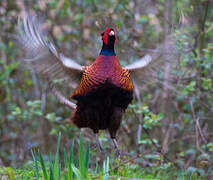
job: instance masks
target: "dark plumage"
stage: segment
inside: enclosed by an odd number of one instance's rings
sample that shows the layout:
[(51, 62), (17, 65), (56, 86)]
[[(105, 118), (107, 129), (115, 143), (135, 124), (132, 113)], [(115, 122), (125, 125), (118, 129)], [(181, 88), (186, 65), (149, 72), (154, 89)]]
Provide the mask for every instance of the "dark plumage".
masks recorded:
[[(122, 115), (126, 108), (127, 108), (133, 97), (133, 86), (131, 81), (129, 72), (121, 67), (114, 50), (114, 46), (116, 39), (114, 28), (107, 28), (103, 34), (103, 45), (100, 54), (92, 65), (84, 68), (83, 75), (79, 86), (74, 92), (71, 97), (77, 101), (77, 107), (75, 111), (71, 120), (76, 125), (80, 128), (85, 127), (91, 128), (96, 135), (100, 129), (106, 129), (109, 131), (111, 138), (115, 141), (117, 129), (118, 131), (122, 119)], [(97, 139), (99, 150), (101, 148), (99, 143)], [(120, 151), (117, 146), (118, 153), (120, 153)]]
[[(58, 99), (62, 103), (74, 110), (71, 121), (80, 128), (85, 127), (91, 128), (96, 134), (96, 140), (99, 150), (101, 149), (98, 139), (98, 131), (102, 129), (107, 129), (110, 134), (118, 153), (121, 154), (116, 141), (116, 133), (120, 125), (122, 118), (124, 112), (133, 98), (133, 85), (130, 76), (130, 72), (133, 76), (137, 76), (137, 72), (148, 72), (143, 69), (150, 64), (152, 58), (148, 55), (136, 62), (125, 67), (121, 66), (117, 58), (114, 50), (114, 46), (117, 38), (116, 37), (114, 28), (107, 28), (102, 35), (103, 45), (100, 53), (93, 64), (90, 66), (81, 66), (71, 59), (66, 57), (56, 49), (53, 43), (49, 41), (47, 36), (42, 32), (41, 23), (37, 20), (36, 16), (32, 16), (25, 15), (23, 22), (23, 28), (19, 20), (19, 30), (21, 34), (16, 38), (26, 53), (26, 57), (22, 63), (29, 65), (26, 67), (34, 68), (40, 78), (45, 79), (50, 85), (52, 92)], [(67, 83), (63, 84), (72, 86), (81, 79), (80, 83), (76, 90), (71, 94), (71, 99), (76, 100), (77, 104), (73, 103), (63, 96), (54, 86), (54, 80), (59, 78)], [(141, 74), (141, 77), (146, 77)]]
[(116, 132), (119, 128), (123, 113), (131, 101), (133, 97), (132, 95), (133, 93), (132, 91), (128, 91), (124, 90), (121, 88), (111, 84), (110, 82), (106, 81), (102, 86), (95, 91), (91, 93), (89, 93), (84, 96), (76, 96), (74, 99), (78, 100), (77, 104), (77, 108), (73, 115), (72, 120), (79, 128), (83, 127), (87, 127), (91, 128), (94, 132), (94, 133), (98, 133), (99, 128), (100, 129), (108, 129), (112, 138), (115, 138)]

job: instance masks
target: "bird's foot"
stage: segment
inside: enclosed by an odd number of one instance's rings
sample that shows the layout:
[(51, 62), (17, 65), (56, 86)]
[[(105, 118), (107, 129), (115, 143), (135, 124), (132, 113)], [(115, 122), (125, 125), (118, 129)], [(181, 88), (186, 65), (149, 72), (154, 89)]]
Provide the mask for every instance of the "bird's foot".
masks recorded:
[(122, 160), (124, 161), (128, 159), (128, 157), (132, 157), (131, 156), (129, 153), (122, 151), (118, 148), (118, 150), (116, 147), (116, 153), (117, 157), (118, 157)]
[(102, 145), (101, 147), (100, 143), (95, 142), (97, 143), (95, 144), (91, 147), (91, 150), (97, 149), (100, 153), (101, 152), (103, 151)]
[(122, 159), (123, 161), (124, 156), (122, 151), (118, 148), (118, 150), (116, 147), (116, 155)]
[(99, 152), (101, 152), (103, 150), (99, 142), (100, 141), (96, 142), (96, 146)]
[(120, 150), (120, 148), (118, 146), (116, 139), (112, 139), (116, 150), (116, 154), (120, 159), (124, 161), (126, 156), (127, 156), (127, 153), (124, 152)]

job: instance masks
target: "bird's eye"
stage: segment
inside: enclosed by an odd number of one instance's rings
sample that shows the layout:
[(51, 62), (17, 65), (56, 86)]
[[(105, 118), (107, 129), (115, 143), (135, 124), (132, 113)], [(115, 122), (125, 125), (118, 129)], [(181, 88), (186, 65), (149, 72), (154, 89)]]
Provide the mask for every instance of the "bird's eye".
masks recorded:
[(103, 33), (102, 31), (101, 36), (104, 36), (104, 32)]

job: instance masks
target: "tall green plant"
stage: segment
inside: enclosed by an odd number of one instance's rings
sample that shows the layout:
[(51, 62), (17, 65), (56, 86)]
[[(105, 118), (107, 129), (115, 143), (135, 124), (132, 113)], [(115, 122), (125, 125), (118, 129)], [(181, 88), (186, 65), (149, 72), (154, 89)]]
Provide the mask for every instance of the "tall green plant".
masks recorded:
[(107, 157), (107, 161), (104, 161), (103, 164), (103, 180), (109, 180), (109, 157)]
[[(64, 166), (65, 168), (62, 172), (61, 169), (62, 165), (61, 165), (59, 153), (61, 134), (60, 132), (58, 137), (57, 144), (57, 148), (55, 156), (53, 162), (50, 154), (50, 160), (48, 164), (44, 162), (44, 160), (41, 152), (39, 151), (38, 150), (39, 159), (41, 166), (42, 174), (45, 180), (56, 180), (61, 179), (62, 176), (65, 180), (81, 179), (84, 180), (88, 179), (89, 158), (89, 153), (90, 149), (89, 142), (87, 142), (86, 151), (84, 151), (84, 149), (82, 136), (80, 133), (80, 138), (79, 147), (78, 158), (79, 156), (77, 163), (80, 167), (76, 167), (76, 165), (74, 165), (73, 156), (74, 144), (74, 140), (70, 149), (69, 160), (67, 154), (65, 147), (64, 150)], [(32, 149), (32, 154), (34, 165), (34, 174), (37, 180), (40, 178), (39, 173), (39, 168), (36, 155), (34, 151)]]

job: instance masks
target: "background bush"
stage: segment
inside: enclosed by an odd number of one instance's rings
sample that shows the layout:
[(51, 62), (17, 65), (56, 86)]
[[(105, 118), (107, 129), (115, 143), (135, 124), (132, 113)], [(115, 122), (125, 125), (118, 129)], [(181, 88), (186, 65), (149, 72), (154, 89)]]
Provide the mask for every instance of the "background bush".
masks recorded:
[[(35, 12), (45, 17), (44, 23), (57, 47), (66, 55), (75, 59), (81, 64), (91, 64), (99, 53), (101, 46), (100, 34), (107, 26), (114, 26), (118, 32), (118, 40), (116, 46), (117, 55), (122, 65), (132, 62), (148, 53), (154, 53), (157, 47), (165, 43), (166, 38), (171, 36), (173, 40), (174, 51), (170, 51), (165, 58), (173, 58), (179, 62), (177, 69), (171, 69), (174, 82), (167, 82), (172, 88), (167, 88), (164, 82), (152, 84), (141, 90), (139, 99), (135, 97), (123, 119), (122, 124), (117, 136), (119, 144), (123, 150), (133, 155), (146, 153), (146, 157), (137, 161), (140, 167), (156, 167), (169, 168), (171, 163), (185, 170), (197, 172), (206, 177), (212, 176), (213, 128), (213, 30), (212, 22), (213, 16), (212, 4), (206, 0), (181, 0), (177, 1), (167, 0), (131, 0), (111, 0), (107, 1), (89, 0), (65, 0), (41, 1), (37, 0), (25, 1), (1, 0), (0, 5), (0, 140), (0, 166), (19, 166), (31, 159), (31, 149), (40, 149), (45, 155), (56, 150), (56, 141), (58, 132), (62, 131), (60, 153), (63, 153), (63, 147), (71, 147), (72, 140), (79, 141), (80, 130), (72, 125), (66, 123), (71, 116), (71, 111), (59, 103), (53, 95), (49, 93), (47, 86), (37, 78), (35, 72), (24, 69), (20, 63), (23, 54), (13, 41), (14, 36), (17, 32), (16, 28), (18, 15), (22, 17), (25, 10)], [(102, 160), (106, 160), (106, 156), (115, 157), (112, 143), (108, 141), (109, 135), (105, 132), (100, 134), (100, 140), (105, 149), (104, 153), (97, 153), (96, 150), (91, 150), (91, 157), (102, 164)], [(94, 134), (89, 130), (81, 130), (85, 143), (87, 139), (94, 145)], [(70, 96), (71, 90), (66, 90), (66, 96)], [(93, 157), (94, 152), (97, 156)]]

